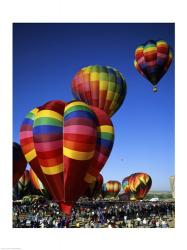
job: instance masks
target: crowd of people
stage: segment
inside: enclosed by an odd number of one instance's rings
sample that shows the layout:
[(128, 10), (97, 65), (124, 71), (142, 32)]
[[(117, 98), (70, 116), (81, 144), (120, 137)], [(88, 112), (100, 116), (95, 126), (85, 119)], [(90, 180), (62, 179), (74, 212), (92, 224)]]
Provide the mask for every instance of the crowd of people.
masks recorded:
[(13, 227), (16, 228), (78, 228), (82, 227), (85, 228), (104, 228), (108, 227), (117, 228), (162, 228), (173, 227), (170, 223), (174, 221), (175, 213), (175, 206), (174, 202), (167, 202), (163, 201), (155, 202), (146, 202), (142, 201), (136, 202), (114, 201), (107, 201), (103, 200), (95, 201), (79, 201), (72, 210), (71, 216), (67, 216), (60, 211), (57, 204), (48, 200), (44, 200), (43, 202), (39, 201), (20, 203), (14, 203), (13, 208)]

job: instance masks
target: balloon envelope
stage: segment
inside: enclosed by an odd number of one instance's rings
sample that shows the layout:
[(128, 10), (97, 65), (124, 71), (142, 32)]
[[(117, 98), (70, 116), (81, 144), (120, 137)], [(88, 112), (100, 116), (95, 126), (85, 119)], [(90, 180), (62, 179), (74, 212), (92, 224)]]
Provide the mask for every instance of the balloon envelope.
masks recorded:
[(114, 68), (107, 66), (92, 65), (94, 66), (88, 66), (81, 69), (74, 77), (72, 81), (72, 91), (75, 98), (84, 102), (90, 105), (96, 106), (100, 109), (105, 111), (110, 117), (119, 109), (125, 98), (126, 94), (126, 83), (124, 78), (120, 72)]
[[(172, 61), (173, 57), (172, 51), (167, 42), (163, 40), (159, 40), (155, 41), (154, 40), (150, 40), (144, 43), (139, 46), (138, 46), (135, 52), (135, 56), (134, 65), (138, 72), (153, 84), (155, 87), (162, 77), (167, 71)], [(153, 90), (156, 91), (156, 86)]]
[(102, 187), (103, 181), (103, 176), (100, 174), (99, 174), (94, 182), (89, 184), (86, 194), (89, 198), (96, 198), (100, 195)]
[(77, 101), (66, 103), (56, 100), (47, 103), (31, 111), (23, 122), (20, 134), (21, 144), (26, 158), (36, 174), (63, 211), (68, 214), (71, 212), (71, 208), (78, 198), (84, 194), (89, 184), (95, 181), (100, 171), (108, 158), (112, 148), (114, 137), (113, 127), (109, 117), (104, 111), (96, 110), (83, 102)]
[(124, 191), (125, 194), (128, 195), (129, 199), (132, 200), (140, 200), (144, 199), (146, 195), (149, 191), (151, 187), (152, 183), (152, 179), (151, 178), (148, 174), (144, 173), (135, 173), (123, 179), (122, 183), (122, 187)]
[(119, 181), (113, 180), (111, 180), (109, 181), (103, 185), (102, 189), (103, 197), (116, 197), (120, 191), (121, 187), (121, 183)]

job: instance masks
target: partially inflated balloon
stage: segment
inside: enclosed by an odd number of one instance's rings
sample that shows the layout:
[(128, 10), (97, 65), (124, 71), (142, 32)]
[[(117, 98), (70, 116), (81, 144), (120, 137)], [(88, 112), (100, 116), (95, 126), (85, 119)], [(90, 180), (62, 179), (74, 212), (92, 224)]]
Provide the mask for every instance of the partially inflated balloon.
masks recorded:
[(162, 77), (167, 71), (172, 61), (173, 57), (172, 51), (166, 41), (162, 40), (152, 41), (154, 40), (149, 40), (143, 44), (137, 47), (137, 48), (135, 52), (135, 56), (134, 65), (138, 72), (152, 83), (154, 86), (153, 90), (156, 92), (157, 91), (157, 87), (156, 86), (159, 81)]
[(87, 191), (86, 194), (89, 198), (96, 198), (100, 195), (102, 187), (103, 181), (103, 177), (100, 173), (96, 178), (96, 180), (92, 183), (90, 183)]
[(29, 171), (27, 170), (25, 170), (24, 173), (19, 180), (17, 186), (18, 184), (18, 191), (22, 196), (28, 194), (28, 193), (30, 186), (30, 180)]
[(47, 189), (45, 187), (37, 176), (33, 169), (31, 167), (29, 172), (30, 176), (30, 179), (33, 186), (36, 190), (37, 190), (43, 195), (48, 197), (49, 196), (48, 193)]
[(151, 187), (152, 183), (152, 180), (150, 176), (145, 173), (135, 173), (125, 178), (124, 179), (122, 182), (122, 187), (124, 191), (125, 194), (128, 195), (129, 199), (132, 200), (140, 200), (144, 199), (144, 198), (149, 191)]
[(26, 168), (27, 162), (23, 153), (21, 147), (18, 143), (14, 142), (13, 143), (13, 186), (15, 186), (20, 178), (23, 174)]
[(120, 182), (115, 180), (111, 180), (104, 184), (102, 190), (103, 188), (103, 196), (106, 197), (116, 197), (120, 191), (121, 187), (121, 183)]
[[(51, 194), (54, 200), (58, 203), (60, 207), (65, 213), (69, 214), (73, 205), (85, 191), (89, 184), (95, 180), (110, 154), (114, 140), (113, 127), (109, 117), (104, 111), (96, 110), (82, 102), (76, 101), (65, 104), (63, 101), (51, 101), (30, 112), (25, 119), (21, 128), (21, 144), (27, 160), (39, 178)], [(48, 186), (44, 183), (44, 179)]]
[(103, 66), (95, 65), (93, 66), (89, 66), (81, 69), (74, 77), (72, 81), (72, 91), (75, 98), (84, 102), (90, 105), (96, 106), (100, 109), (105, 111), (110, 117), (119, 109), (125, 98), (126, 94), (126, 83), (124, 78), (120, 72), (114, 68), (107, 66)]

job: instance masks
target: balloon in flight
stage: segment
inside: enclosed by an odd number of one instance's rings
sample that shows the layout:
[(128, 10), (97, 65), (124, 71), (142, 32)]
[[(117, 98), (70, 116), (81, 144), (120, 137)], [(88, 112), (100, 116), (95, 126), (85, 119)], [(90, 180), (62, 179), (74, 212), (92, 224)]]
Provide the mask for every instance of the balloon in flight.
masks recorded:
[(107, 66), (92, 65), (94, 66), (88, 66), (83, 68), (77, 72), (72, 81), (72, 92), (75, 98), (88, 104), (95, 106), (104, 111), (110, 116), (111, 116), (119, 109), (123, 102), (125, 98), (127, 89), (126, 82), (124, 78), (120, 72), (117, 69)]
[(162, 40), (149, 40), (142, 44), (140, 45), (136, 48), (135, 53), (134, 65), (138, 72), (150, 82), (153, 86), (153, 91), (156, 92), (157, 90), (157, 85), (160, 80), (167, 71), (173, 59), (173, 55), (171, 47), (170, 47), (166, 41)]

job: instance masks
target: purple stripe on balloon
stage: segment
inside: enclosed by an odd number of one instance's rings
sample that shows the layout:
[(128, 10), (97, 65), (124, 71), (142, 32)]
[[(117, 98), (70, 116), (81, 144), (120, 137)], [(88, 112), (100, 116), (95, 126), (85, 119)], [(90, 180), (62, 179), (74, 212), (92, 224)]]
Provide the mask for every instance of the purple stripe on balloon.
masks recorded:
[(40, 152), (51, 151), (51, 150), (53, 151), (57, 149), (58, 149), (63, 146), (63, 144), (62, 140), (58, 140), (58, 141), (47, 142), (41, 143), (34, 143), (36, 151)]
[(70, 126), (65, 126), (64, 129), (64, 133), (68, 133), (66, 134), (70, 133), (87, 135), (91, 135), (95, 133), (95, 128), (90, 127), (82, 125), (72, 125)]

